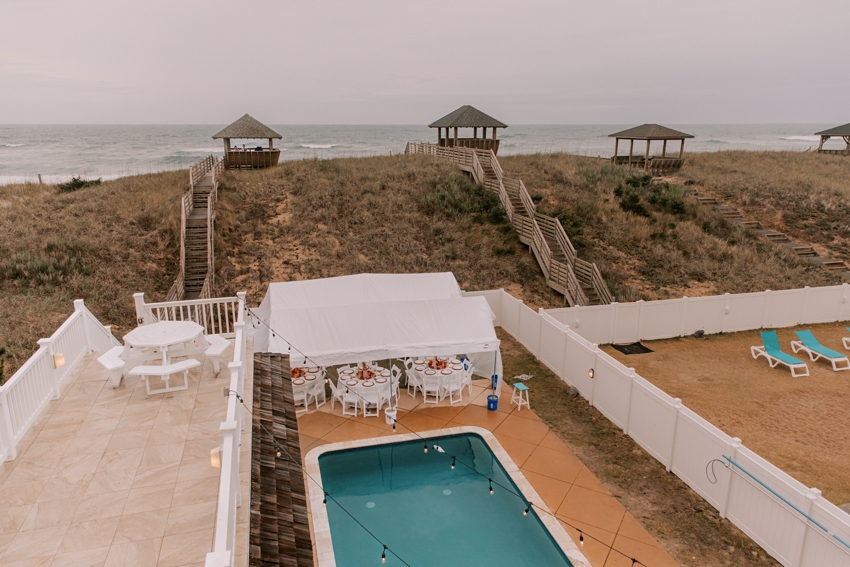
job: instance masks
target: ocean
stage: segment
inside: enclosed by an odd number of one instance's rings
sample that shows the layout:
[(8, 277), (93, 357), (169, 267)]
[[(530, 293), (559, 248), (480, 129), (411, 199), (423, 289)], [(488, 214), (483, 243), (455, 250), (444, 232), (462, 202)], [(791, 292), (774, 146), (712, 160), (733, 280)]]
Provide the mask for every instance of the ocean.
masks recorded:
[[(39, 174), (46, 183), (62, 182), (73, 176), (109, 179), (124, 176), (186, 168), (208, 154), (223, 155), (222, 143), (210, 137), (225, 125), (0, 125), (0, 184), (36, 181)], [(269, 125), (284, 137), (274, 145), (282, 149), (281, 160), (324, 159), (339, 157), (363, 157), (403, 153), (407, 141), (434, 141), (437, 133), (425, 126), (385, 125)], [(667, 126), (695, 135), (695, 139), (686, 141), (685, 152), (708, 152), (726, 150), (779, 150), (802, 151), (816, 147), (819, 138), (811, 133), (833, 126), (829, 124), (704, 125), (671, 125)], [(607, 135), (633, 125), (514, 125), (499, 131), (501, 155), (546, 152), (562, 152), (592, 156), (611, 156), (614, 142)]]

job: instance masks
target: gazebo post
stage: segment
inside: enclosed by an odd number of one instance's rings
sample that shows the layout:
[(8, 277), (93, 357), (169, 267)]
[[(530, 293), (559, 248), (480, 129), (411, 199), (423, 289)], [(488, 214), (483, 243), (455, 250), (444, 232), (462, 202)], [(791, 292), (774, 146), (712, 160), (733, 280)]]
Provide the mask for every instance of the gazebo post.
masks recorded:
[(477, 138), (477, 127), (473, 127), (473, 139), (476, 140)]
[(618, 148), (619, 141), (619, 138), (615, 138), (615, 145), (614, 160), (614, 164), (618, 163), (617, 162)]
[(680, 146), (679, 159), (682, 159), (683, 157), (683, 152), (685, 140), (682, 138)]
[(822, 149), (825, 142), (828, 138), (828, 136), (821, 135), (817, 151), (820, 152)]
[(843, 137), (846, 146), (845, 151), (850, 152), (850, 136), (845, 136)]
[(224, 144), (225, 156), (230, 152), (230, 138), (224, 138), (223, 140)]
[(662, 153), (662, 158), (666, 157), (666, 150), (667, 140), (665, 139), (663, 140)]
[(438, 127), (437, 129), (438, 135), (437, 146), (440, 146), (441, 144), (441, 136), (442, 132), (440, 131), (443, 129)]
[(632, 162), (633, 153), (634, 139), (630, 139), (629, 154), (628, 164), (631, 166)]
[(270, 151), (274, 149), (273, 146), (273, 138), (269, 138), (268, 140), (269, 142), (269, 149)]
[(482, 138), (485, 139), (486, 139), (487, 135), (487, 127), (483, 127), (482, 130)]
[(497, 129), (498, 128), (494, 127), (491, 129), (493, 130), (493, 134), (492, 139), (495, 140), (497, 139)]
[(457, 147), (458, 145), (458, 128), (456, 125), (454, 128), (454, 138), (453, 147)]

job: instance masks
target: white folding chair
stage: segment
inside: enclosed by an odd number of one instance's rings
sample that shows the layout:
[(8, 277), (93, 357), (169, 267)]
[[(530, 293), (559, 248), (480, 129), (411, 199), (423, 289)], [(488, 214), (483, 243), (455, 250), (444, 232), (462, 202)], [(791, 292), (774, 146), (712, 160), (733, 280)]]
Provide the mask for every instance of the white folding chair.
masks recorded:
[(360, 388), (359, 393), (362, 399), (363, 413), (364, 417), (378, 417), (383, 403), (383, 398), (381, 394), (381, 388), (377, 385), (371, 386), (364, 386)]
[(462, 387), (465, 386), (468, 388), (468, 392), (471, 396), (472, 392), (472, 378), (474, 370), (473, 366), (469, 365), (469, 367), (465, 366), (465, 370), (463, 371), (462, 378)]
[(393, 365), (391, 372), (392, 390), (391, 395), (395, 400), (398, 404), (399, 394), (399, 387), (401, 379), (402, 373), (401, 368)]
[[(411, 397), (415, 398), (417, 389), (418, 390), (422, 391), (424, 396), (423, 382), (420, 374), (415, 370), (411, 369), (406, 372), (407, 380), (407, 392)], [(413, 388), (413, 392), (411, 394), (411, 388)]]
[[(294, 384), (292, 386), (294, 400), (294, 404), (296, 407), (296, 413), (304, 413), (308, 411), (309, 399), (308, 386), (306, 383), (298, 385)], [(298, 409), (298, 405), (303, 405), (303, 409)]]
[[(424, 375), (422, 381), (422, 390), (425, 403), (429, 403), (438, 404), (441, 398), (442, 392), (442, 375)], [(435, 396), (433, 400), (429, 400), (429, 395)]]
[(462, 391), (464, 386), (462, 374), (453, 374), (453, 375), (442, 377), (443, 381), (441, 400), (448, 397), (450, 401), (450, 405), (454, 405), (454, 403), (462, 401)]
[(343, 383), (344, 384), (338, 384), (338, 390), (342, 391), (343, 394), (340, 400), (342, 403), (342, 412), (343, 416), (352, 416), (356, 417), (358, 414), (358, 410), (361, 405), (359, 396)]

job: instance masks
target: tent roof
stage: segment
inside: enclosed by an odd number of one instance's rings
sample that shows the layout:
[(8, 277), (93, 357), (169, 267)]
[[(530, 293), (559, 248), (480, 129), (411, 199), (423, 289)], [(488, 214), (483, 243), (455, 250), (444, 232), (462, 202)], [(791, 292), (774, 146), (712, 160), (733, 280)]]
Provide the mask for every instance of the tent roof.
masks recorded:
[(429, 274), (363, 274), (333, 278), (271, 284), (263, 302), (254, 312), (266, 324), (255, 323), (255, 351), (285, 353), (293, 346), (291, 356), (294, 365), (304, 363), (302, 352), (315, 364), (323, 366), (410, 356), (466, 354), (498, 351), (499, 342), (493, 326), (494, 315), (484, 297), (463, 297), (452, 273)]
[(429, 125), (430, 128), (463, 127), (484, 127), (507, 128), (507, 125), (497, 120), (469, 105), (465, 105)]
[(261, 123), (249, 115), (246, 114), (213, 136), (213, 139), (229, 138), (250, 139), (271, 138), (282, 139), (282, 136), (270, 128)]
[(360, 274), (329, 278), (275, 283), (270, 284), (263, 305), (270, 301), (276, 309), (293, 309), (395, 301), (458, 298), (462, 297), (460, 288), (453, 274), (449, 272), (437, 273), (409, 274)]
[(816, 132), (815, 135), (838, 136), (846, 136), (850, 135), (850, 123), (844, 125), (825, 130), (820, 132)]
[(648, 140), (681, 139), (692, 138), (695, 136), (656, 124), (644, 124), (639, 126), (609, 135), (608, 137), (631, 139)]

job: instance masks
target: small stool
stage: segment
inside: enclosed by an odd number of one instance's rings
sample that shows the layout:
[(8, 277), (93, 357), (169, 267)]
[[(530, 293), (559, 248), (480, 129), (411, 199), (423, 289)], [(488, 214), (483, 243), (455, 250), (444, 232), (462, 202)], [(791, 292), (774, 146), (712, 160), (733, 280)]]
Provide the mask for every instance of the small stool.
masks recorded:
[(529, 388), (521, 382), (518, 382), (513, 385), (513, 391), (511, 400), (511, 404), (516, 403), (518, 406), (518, 411), (521, 410), (522, 405), (525, 405), (530, 410), (530, 405), (528, 395)]

